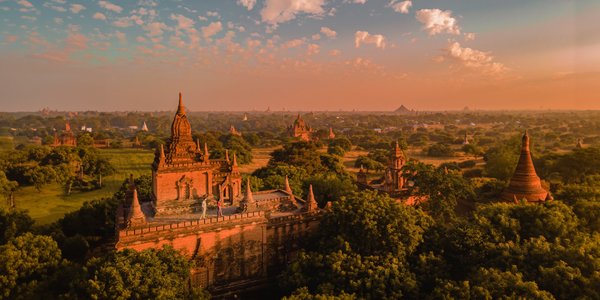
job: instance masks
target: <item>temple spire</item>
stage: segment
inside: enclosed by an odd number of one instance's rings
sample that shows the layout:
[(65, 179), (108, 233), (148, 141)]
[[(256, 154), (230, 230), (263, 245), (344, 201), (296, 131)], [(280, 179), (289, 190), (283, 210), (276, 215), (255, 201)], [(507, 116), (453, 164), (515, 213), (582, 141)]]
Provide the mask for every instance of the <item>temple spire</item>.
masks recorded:
[(207, 145), (207, 143), (204, 143), (204, 155), (206, 158), (207, 160), (209, 157), (209, 153)]
[(226, 153), (225, 151), (225, 158), (228, 163), (230, 161), (229, 156), (229, 154), (228, 149), (225, 149)]
[(306, 206), (305, 207), (307, 211), (314, 211), (318, 209), (318, 205), (314, 196), (312, 185), (313, 184), (309, 185), (309, 191), (306, 202)]
[(292, 189), (291, 188), (289, 184), (288, 176), (286, 174), (285, 179), (285, 190), (288, 194), (293, 195)]
[(179, 101), (177, 113), (184, 114), (185, 114), (184, 108), (182, 100), (182, 94), (183, 93), (179, 92)]
[(232, 166), (237, 167), (238, 165), (237, 160), (237, 156), (235, 152), (233, 154), (233, 161)]
[(141, 208), (138, 197), (138, 193), (136, 188), (133, 189), (133, 194), (131, 207), (130, 220), (130, 225), (140, 224), (145, 222), (145, 216)]
[(525, 199), (529, 202), (541, 202), (545, 201), (548, 195), (548, 191), (543, 188), (541, 184), (541, 181), (537, 174), (531, 157), (530, 148), (530, 138), (526, 130), (522, 138), (521, 153), (514, 174), (511, 179), (509, 185), (503, 192), (502, 197), (506, 202), (514, 201), (515, 198), (520, 199)]
[(244, 200), (249, 204), (256, 202), (254, 200), (251, 188), (250, 177), (247, 178), (246, 190), (243, 201)]

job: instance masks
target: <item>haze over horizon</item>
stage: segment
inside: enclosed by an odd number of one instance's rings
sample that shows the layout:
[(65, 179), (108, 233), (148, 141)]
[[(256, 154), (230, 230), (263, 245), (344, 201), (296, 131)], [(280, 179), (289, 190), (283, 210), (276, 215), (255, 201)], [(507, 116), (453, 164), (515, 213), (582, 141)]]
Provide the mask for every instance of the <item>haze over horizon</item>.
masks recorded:
[(166, 111), (176, 109), (178, 91), (183, 92), (185, 105), (192, 111), (263, 111), (269, 106), (271, 110), (334, 111), (391, 111), (402, 105), (420, 111), (461, 110), (464, 106), (484, 110), (561, 109), (600, 109), (600, 21), (600, 2), (592, 0), (475, 1), (391, 0), (263, 0), (159, 1), (0, 0), (1, 29), (0, 36), (0, 111), (36, 111), (44, 107), (64, 111)]

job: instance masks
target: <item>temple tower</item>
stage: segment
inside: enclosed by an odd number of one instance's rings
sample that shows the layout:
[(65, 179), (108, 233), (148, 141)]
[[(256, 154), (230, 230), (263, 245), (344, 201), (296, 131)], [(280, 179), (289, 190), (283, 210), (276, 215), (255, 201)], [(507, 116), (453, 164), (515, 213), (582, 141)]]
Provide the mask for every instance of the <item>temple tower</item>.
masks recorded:
[(390, 163), (386, 169), (385, 180), (385, 190), (388, 192), (395, 192), (399, 191), (403, 189), (406, 182), (406, 180), (402, 175), (402, 168), (406, 162), (406, 158), (402, 150), (399, 146), (399, 143), (396, 141), (395, 145), (391, 151), (390, 156)]
[(521, 140), (522, 141), (520, 157), (513, 175), (507, 188), (503, 192), (501, 197), (505, 201), (510, 202), (514, 202), (514, 198), (520, 200), (524, 199), (529, 202), (543, 202), (548, 198), (549, 194), (541, 185), (541, 181), (537, 174), (531, 157), (530, 148), (530, 139), (526, 130)]

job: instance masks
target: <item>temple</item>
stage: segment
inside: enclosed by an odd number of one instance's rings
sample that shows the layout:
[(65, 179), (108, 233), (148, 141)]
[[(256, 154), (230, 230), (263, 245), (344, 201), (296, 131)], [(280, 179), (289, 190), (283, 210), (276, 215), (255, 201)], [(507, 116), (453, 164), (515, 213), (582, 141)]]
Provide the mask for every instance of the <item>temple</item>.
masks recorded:
[(57, 131), (54, 134), (54, 140), (52, 144), (52, 146), (56, 147), (59, 146), (68, 146), (73, 147), (77, 145), (76, 137), (75, 136), (71, 129), (70, 123), (67, 121), (65, 124), (65, 128), (59, 135)]
[(237, 136), (242, 136), (242, 133), (237, 130), (234, 126), (235, 125), (231, 125), (229, 130), (230, 134)]
[(190, 123), (187, 118), (181, 95), (179, 93), (179, 105), (171, 126), (171, 136), (166, 145), (157, 151), (152, 168), (153, 198), (156, 214), (165, 215), (184, 212), (191, 213), (199, 211), (200, 207), (199, 199), (206, 199), (210, 201), (221, 200), (225, 203), (232, 205), (236, 204), (241, 198), (241, 176), (238, 170), (236, 156), (231, 163), (226, 159), (211, 159), (207, 145), (200, 146), (199, 141), (193, 141)]
[(331, 139), (335, 139), (336, 135), (335, 134), (332, 127), (329, 127), (329, 131), (328, 138)]
[(391, 197), (399, 197), (402, 192), (406, 190), (406, 178), (403, 177), (402, 168), (406, 162), (406, 157), (404, 154), (397, 141), (392, 148), (389, 155), (389, 163), (385, 170), (383, 177), (375, 180), (369, 181), (368, 180), (366, 171), (361, 167), (357, 175), (357, 183), (364, 188), (373, 189), (388, 193)]
[(522, 138), (521, 153), (514, 173), (507, 188), (503, 192), (501, 196), (503, 201), (512, 202), (518, 202), (522, 200), (529, 202), (543, 202), (551, 199), (549, 192), (542, 187), (540, 179), (537, 174), (531, 157), (530, 148), (530, 139), (526, 130)]
[(299, 113), (298, 115), (292, 126), (288, 127), (288, 133), (289, 133), (291, 137), (298, 138), (305, 141), (309, 141), (312, 140), (314, 131), (312, 128), (307, 125), (300, 115)]
[(129, 189), (117, 210), (115, 249), (141, 250), (171, 245), (193, 261), (192, 285), (208, 288), (215, 297), (229, 293), (261, 288), (275, 283), (274, 278), (295, 255), (298, 250), (298, 240), (318, 228), (322, 211), (317, 204), (311, 186), (306, 201), (294, 195), (286, 178), (285, 186), (280, 189), (253, 192), (249, 179), (242, 194), (242, 179), (234, 152), (232, 159), (211, 159), (206, 144), (202, 147), (192, 140), (191, 127), (186, 115), (180, 94), (179, 105), (171, 127), (171, 137), (165, 146), (158, 148), (152, 168), (152, 199), (141, 203), (134, 180), (130, 178)]

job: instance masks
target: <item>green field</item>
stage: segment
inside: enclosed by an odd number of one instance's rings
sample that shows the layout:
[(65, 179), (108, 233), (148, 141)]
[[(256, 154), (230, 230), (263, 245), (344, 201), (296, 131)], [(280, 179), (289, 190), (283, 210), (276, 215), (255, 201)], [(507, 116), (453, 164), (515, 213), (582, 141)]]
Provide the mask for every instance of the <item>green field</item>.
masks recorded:
[[(89, 192), (74, 192), (68, 196), (64, 193), (63, 188), (57, 184), (45, 185), (40, 192), (30, 186), (19, 189), (15, 196), (16, 208), (28, 210), (31, 217), (40, 224), (45, 224), (53, 222), (60, 218), (66, 213), (79, 209), (84, 202), (105, 197), (111, 197), (114, 192), (118, 190), (124, 180), (131, 174), (135, 176), (146, 175), (151, 175), (150, 165), (153, 160), (153, 152), (148, 150), (134, 149), (99, 149), (101, 155), (108, 157), (117, 171), (113, 175), (105, 177), (103, 181), (104, 188)], [(6, 205), (3, 201), (1, 205)]]

